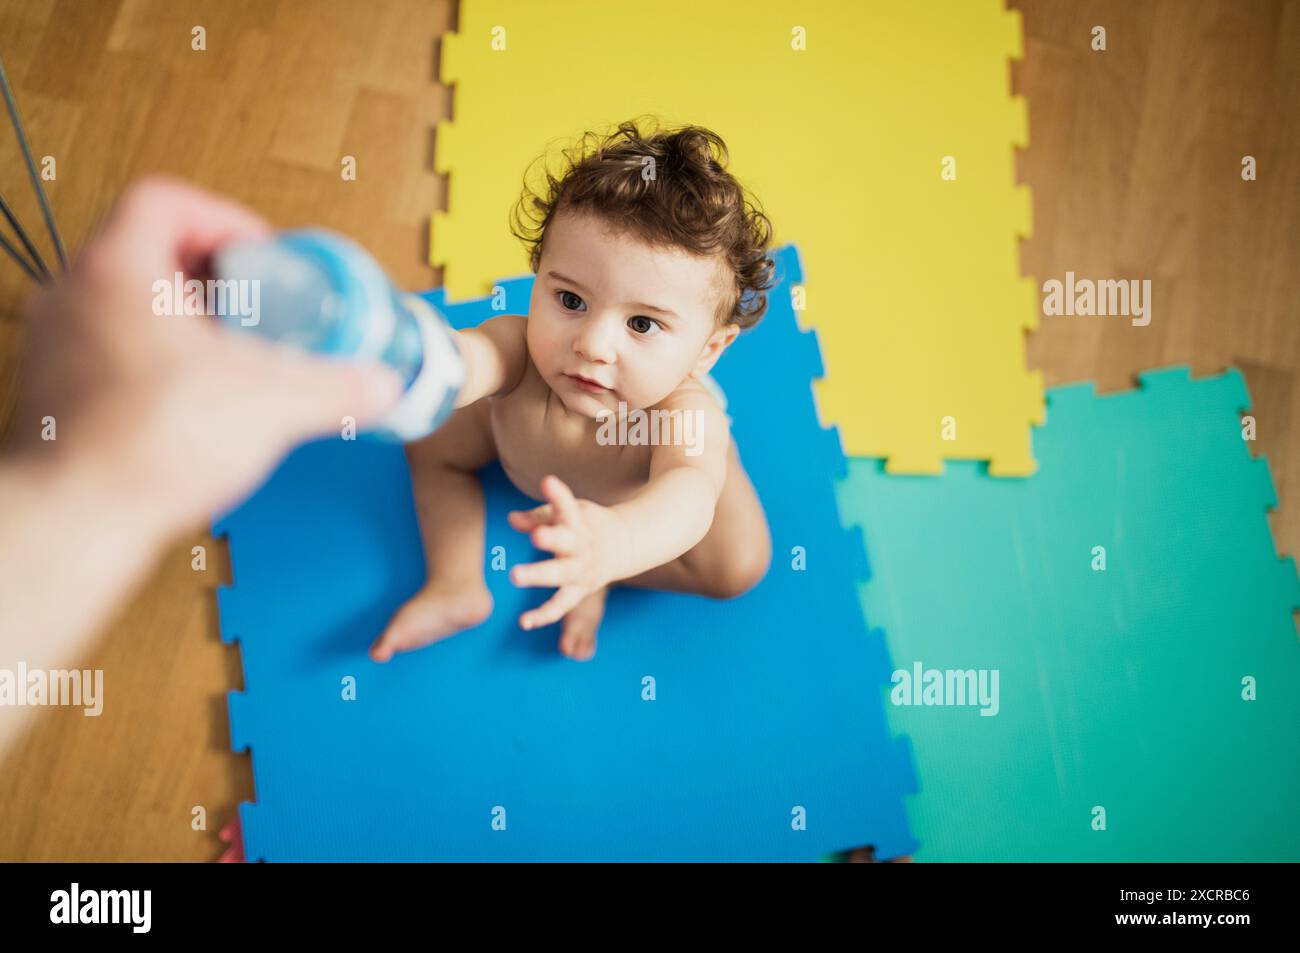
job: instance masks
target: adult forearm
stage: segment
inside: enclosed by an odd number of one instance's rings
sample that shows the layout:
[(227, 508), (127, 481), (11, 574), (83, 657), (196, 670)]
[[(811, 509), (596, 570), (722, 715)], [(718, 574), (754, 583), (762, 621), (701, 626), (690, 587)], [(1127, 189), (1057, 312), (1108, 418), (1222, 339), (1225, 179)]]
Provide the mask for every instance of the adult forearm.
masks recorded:
[[(80, 465), (37, 466), (0, 458), (0, 667), (12, 670), (22, 661), (29, 669), (66, 667), (78, 658), (97, 629), (124, 602), (167, 540), (169, 528), (159, 514), (150, 512), (147, 493), (132, 494), (114, 485), (111, 475)], [(18, 727), (12, 711), (0, 710), (0, 749), (10, 740)]]

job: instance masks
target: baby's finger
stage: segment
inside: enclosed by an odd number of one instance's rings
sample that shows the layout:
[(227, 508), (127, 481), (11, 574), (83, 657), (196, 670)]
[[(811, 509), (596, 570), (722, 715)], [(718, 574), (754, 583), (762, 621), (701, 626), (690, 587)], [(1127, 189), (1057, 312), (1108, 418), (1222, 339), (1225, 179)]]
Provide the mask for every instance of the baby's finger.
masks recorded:
[(579, 522), (579, 513), (576, 499), (567, 485), (555, 475), (549, 475), (540, 483), (543, 496), (554, 506), (559, 522), (574, 525)]
[(526, 630), (538, 628), (557, 622), (572, 610), (582, 600), (582, 593), (578, 586), (566, 586), (557, 591), (549, 600), (538, 608), (525, 613), (520, 618), (521, 627)]
[(531, 534), (531, 541), (535, 547), (560, 555), (572, 555), (577, 545), (577, 536), (573, 529), (563, 524), (553, 526), (541, 526), (533, 530)]
[(543, 587), (558, 588), (571, 581), (572, 567), (569, 560), (557, 558), (526, 564), (517, 565), (510, 570), (510, 580), (516, 587)]
[(531, 532), (535, 527), (552, 523), (554, 515), (552, 508), (549, 503), (526, 511), (509, 511), (508, 516), (508, 523), (514, 528), (522, 532)]

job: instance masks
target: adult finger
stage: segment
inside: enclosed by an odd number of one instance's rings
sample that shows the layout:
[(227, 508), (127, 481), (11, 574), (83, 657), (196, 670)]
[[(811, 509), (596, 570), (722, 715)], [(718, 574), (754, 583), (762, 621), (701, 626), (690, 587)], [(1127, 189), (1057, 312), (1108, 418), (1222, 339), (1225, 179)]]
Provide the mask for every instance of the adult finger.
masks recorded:
[(269, 420), (292, 441), (333, 431), (340, 432), (351, 423), (359, 430), (374, 421), (398, 399), (402, 390), (401, 377), (389, 367), (375, 363), (358, 363), (308, 354), (253, 338), (231, 334), (226, 340), (230, 364), (241, 369), (242, 373), (230, 373), (231, 380), (242, 378), (248, 396), (261, 420)]
[(92, 246), (102, 243), (98, 250), (110, 249), (153, 268), (176, 264), (189, 273), (197, 272), (215, 249), (226, 242), (263, 237), (271, 233), (271, 224), (250, 209), (176, 179), (156, 176), (140, 180), (126, 190), (110, 214), (100, 236)]

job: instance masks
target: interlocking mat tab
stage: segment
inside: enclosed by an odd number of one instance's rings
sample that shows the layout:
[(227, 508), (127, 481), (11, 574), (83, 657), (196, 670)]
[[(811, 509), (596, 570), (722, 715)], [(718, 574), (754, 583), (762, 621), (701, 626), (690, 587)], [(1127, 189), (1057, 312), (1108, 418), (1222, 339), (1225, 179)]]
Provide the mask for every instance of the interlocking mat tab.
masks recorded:
[(940, 478), (886, 476), (879, 461), (852, 461), (840, 494), (845, 519), (862, 525), (874, 576), (864, 590), (864, 609), (873, 626), (883, 627), (900, 676), (886, 697), (892, 725), (912, 738), (921, 793), (908, 805), (921, 860), (1124, 861), (1300, 860), (1300, 645), (1291, 613), (1300, 606), (1295, 563), (1277, 556), (1265, 514), (1276, 502), (1266, 461), (1249, 457), (1239, 419), (1249, 400), (1239, 372), (1193, 381), (1184, 367), (1145, 374), (1138, 390), (1098, 398), (1088, 384), (1049, 391), (1049, 424), (1035, 435), (1040, 471), (1028, 480), (992, 480), (972, 464), (954, 465)]
[(485, 294), (493, 277), (525, 270), (523, 249), (506, 227), (531, 161), (531, 186), (584, 131), (605, 132), (621, 121), (648, 114), (669, 125), (692, 123), (714, 129), (729, 145), (732, 171), (758, 196), (781, 241), (798, 241), (807, 271), (805, 324), (818, 330), (827, 372), (815, 391), (822, 419), (839, 427), (848, 455), (887, 458), (890, 473), (939, 473), (945, 458), (989, 460), (993, 475), (1031, 474), (1030, 424), (1043, 422), (1042, 380), (1025, 368), (1024, 334), (1038, 323), (1037, 289), (1019, 273), (1018, 239), (1031, 233), (1029, 191), (1015, 184), (1013, 148), (1027, 145), (1027, 114), (1023, 101), (1010, 95), (1010, 59), (1021, 56), (1021, 18), (995, 1), (793, 4), (785, 0), (754, 0), (741, 6), (669, 0), (651, 5), (590, 1), (565, 4), (562, 17), (548, 3), (462, 0), (458, 32), (442, 38), (441, 79), (453, 88), (452, 119), (437, 126), (436, 169), (449, 176), (447, 208), (432, 215), (431, 262), (442, 267), (450, 300)]
[[(789, 286), (800, 279), (798, 255), (789, 247), (778, 255), (784, 278), (761, 325), (738, 340), (717, 367), (743, 460), (768, 511), (776, 556), (768, 576), (754, 591), (735, 601), (626, 589), (613, 590), (594, 661), (576, 664), (557, 653), (559, 625), (528, 633), (518, 628), (518, 614), (548, 597), (550, 590), (516, 589), (490, 565), (496, 551), (508, 566), (543, 556), (505, 522), (508, 509), (534, 505), (511, 487), (496, 464), (486, 471), (488, 580), (497, 604), (486, 624), (380, 666), (366, 652), (394, 610), (422, 584), (425, 569), (402, 449), (369, 441), (324, 440), (298, 449), (257, 494), (215, 528), (229, 536), (234, 585), (219, 591), (222, 634), (240, 642), (246, 689), (229, 696), (233, 748), (251, 750), (257, 802), (240, 806), (246, 857), (273, 861), (471, 859), (817, 860), (835, 850), (873, 843), (882, 858), (910, 852), (915, 845), (906, 823), (904, 795), (915, 790), (909, 747), (889, 734), (880, 695), (892, 669), (880, 633), (865, 629), (856, 589), (866, 572), (859, 535), (840, 528), (834, 489), (845, 466), (836, 434), (818, 425), (809, 381), (821, 372), (816, 340), (796, 326)], [(473, 326), (493, 314), (488, 299), (448, 306), (440, 291), (427, 296), (459, 327)], [(531, 279), (503, 282), (506, 310), (526, 314)]]

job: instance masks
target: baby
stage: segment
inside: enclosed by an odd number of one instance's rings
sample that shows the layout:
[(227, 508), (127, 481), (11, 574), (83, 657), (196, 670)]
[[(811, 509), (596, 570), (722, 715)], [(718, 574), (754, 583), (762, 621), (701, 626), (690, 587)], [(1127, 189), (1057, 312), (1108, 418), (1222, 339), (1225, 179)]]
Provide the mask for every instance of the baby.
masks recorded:
[(519, 618), (524, 630), (563, 621), (559, 650), (573, 660), (591, 659), (608, 587), (614, 583), (729, 598), (745, 593), (766, 574), (772, 546), (764, 511), (731, 439), (719, 388), (707, 374), (739, 333), (760, 320), (776, 266), (767, 253), (771, 225), (726, 170), (727, 148), (716, 134), (696, 126), (644, 134), (629, 121), (608, 136), (570, 152), (563, 176), (546, 175), (548, 195), (525, 193), (514, 216), (514, 233), (529, 245), (534, 282), (527, 316), (500, 315), (456, 336), (467, 374), (454, 413), (438, 431), (406, 448), (429, 571), (426, 585), (398, 611), (370, 651), (381, 662), (485, 621), (494, 603), (484, 580), (484, 499), (477, 471), (496, 458), (517, 489), (543, 505), (509, 514), (509, 524), (554, 557), (512, 568), (513, 585), (557, 589), (549, 600)]

